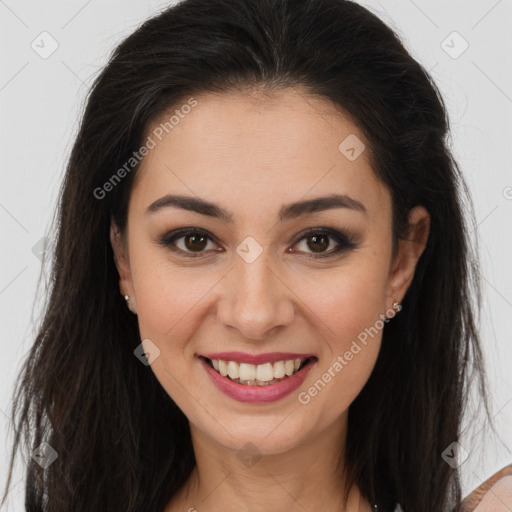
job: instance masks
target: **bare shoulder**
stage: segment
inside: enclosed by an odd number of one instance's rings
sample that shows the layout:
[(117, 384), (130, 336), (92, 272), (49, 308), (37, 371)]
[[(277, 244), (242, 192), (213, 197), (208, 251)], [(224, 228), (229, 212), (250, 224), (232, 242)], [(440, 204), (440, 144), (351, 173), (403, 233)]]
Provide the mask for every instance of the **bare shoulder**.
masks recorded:
[(461, 512), (510, 512), (512, 509), (512, 464), (503, 468), (488, 479), (463, 500)]

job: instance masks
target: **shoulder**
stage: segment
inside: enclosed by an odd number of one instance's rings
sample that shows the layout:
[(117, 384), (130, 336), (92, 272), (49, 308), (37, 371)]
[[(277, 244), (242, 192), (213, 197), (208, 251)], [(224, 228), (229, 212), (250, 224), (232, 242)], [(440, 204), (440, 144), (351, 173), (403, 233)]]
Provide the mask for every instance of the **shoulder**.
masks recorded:
[(505, 467), (493, 475), (483, 483), (468, 496), (462, 502), (461, 512), (508, 512), (512, 510), (512, 464)]

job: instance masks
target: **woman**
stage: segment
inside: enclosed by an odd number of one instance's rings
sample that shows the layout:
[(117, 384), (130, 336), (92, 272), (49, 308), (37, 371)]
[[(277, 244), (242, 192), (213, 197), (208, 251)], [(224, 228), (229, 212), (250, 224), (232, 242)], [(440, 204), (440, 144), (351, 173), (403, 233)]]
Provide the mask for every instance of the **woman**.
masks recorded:
[(119, 46), (92, 88), (62, 188), (50, 294), (46, 312), (15, 397), (16, 449), (23, 436), (32, 455), (27, 467), (27, 511), (76, 511), (287, 510), (423, 512), (463, 510), (477, 501), (462, 503), (459, 479), (461, 425), (472, 371), (478, 371), (482, 401), (488, 407), (473, 297), (479, 298), (479, 283), (461, 205), (464, 182), (444, 142), (448, 127), (444, 105), (433, 82), (386, 25), (362, 6), (343, 0), (288, 1), (186, 0), (148, 21)]

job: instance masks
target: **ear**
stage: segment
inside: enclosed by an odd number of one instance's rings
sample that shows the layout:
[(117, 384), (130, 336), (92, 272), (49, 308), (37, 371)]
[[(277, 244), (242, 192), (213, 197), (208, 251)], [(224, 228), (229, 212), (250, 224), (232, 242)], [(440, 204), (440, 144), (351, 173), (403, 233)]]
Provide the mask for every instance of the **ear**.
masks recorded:
[(113, 251), (115, 264), (119, 274), (119, 280), (120, 292), (123, 296), (128, 295), (129, 299), (127, 302), (128, 307), (132, 313), (136, 314), (136, 299), (134, 291), (132, 278), (129, 261), (126, 241), (122, 235), (117, 225), (113, 219), (111, 219), (110, 232), (110, 241)]
[(409, 211), (409, 229), (405, 240), (400, 238), (397, 253), (392, 263), (391, 268), (388, 285), (388, 307), (389, 309), (394, 301), (401, 302), (407, 291), (413, 279), (416, 265), (426, 246), (428, 240), (430, 229), (430, 216), (426, 209), (422, 206), (417, 206)]

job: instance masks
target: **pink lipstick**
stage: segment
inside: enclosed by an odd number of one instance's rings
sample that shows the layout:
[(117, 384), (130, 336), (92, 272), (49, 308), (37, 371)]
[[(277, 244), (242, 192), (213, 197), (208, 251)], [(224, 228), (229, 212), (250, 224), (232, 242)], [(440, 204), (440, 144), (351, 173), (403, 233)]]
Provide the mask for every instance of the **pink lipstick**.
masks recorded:
[[(199, 356), (200, 362), (214, 385), (222, 392), (229, 397), (240, 402), (251, 403), (270, 403), (275, 402), (289, 395), (300, 386), (313, 366), (318, 359), (310, 354), (272, 353), (256, 355), (245, 354), (238, 352), (225, 352), (223, 353), (207, 354)], [(303, 360), (299, 368), (291, 375), (285, 375), (281, 378), (266, 379), (270, 381), (256, 384), (253, 380), (240, 383), (240, 379), (232, 379), (227, 375), (223, 375), (213, 367), (213, 360), (220, 360), (252, 365), (264, 365), (268, 368), (267, 364), (280, 361)]]

